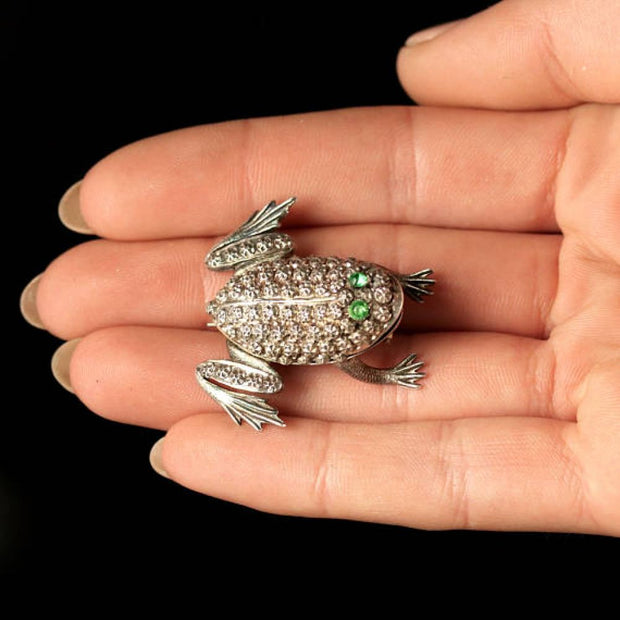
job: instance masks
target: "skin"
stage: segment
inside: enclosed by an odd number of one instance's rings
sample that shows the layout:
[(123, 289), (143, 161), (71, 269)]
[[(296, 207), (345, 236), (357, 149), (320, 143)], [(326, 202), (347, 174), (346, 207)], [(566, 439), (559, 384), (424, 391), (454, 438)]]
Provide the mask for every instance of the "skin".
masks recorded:
[[(439, 35), (400, 51), (396, 65), (404, 88), (422, 107), (358, 109), (225, 123), (177, 131), (129, 145), (95, 165), (82, 182), (79, 205), (85, 222), (102, 238), (71, 249), (48, 266), (39, 283), (36, 302), (40, 319), (48, 330), (64, 339), (81, 338), (69, 362), (70, 384), (86, 406), (104, 417), (167, 431), (155, 458), (170, 479), (200, 492), (276, 513), (356, 519), (433, 529), (450, 528), (559, 531), (620, 535), (620, 111), (619, 39), (620, 13), (616, 0), (572, 0), (506, 0), (473, 17), (439, 29)], [(331, 367), (281, 369), (286, 389), (273, 399), (287, 423), (287, 429), (236, 427), (195, 382), (192, 369), (203, 359), (226, 357), (224, 337), (205, 330), (202, 259), (209, 248), (270, 199), (283, 200), (294, 192), (299, 202), (286, 219), (300, 254), (354, 255), (404, 273), (430, 266), (436, 271), (436, 295), (420, 307), (411, 303), (396, 338), (363, 359), (386, 366), (415, 350), (426, 363), (424, 390), (362, 384)], [(208, 299), (230, 275), (210, 273), (205, 286)]]

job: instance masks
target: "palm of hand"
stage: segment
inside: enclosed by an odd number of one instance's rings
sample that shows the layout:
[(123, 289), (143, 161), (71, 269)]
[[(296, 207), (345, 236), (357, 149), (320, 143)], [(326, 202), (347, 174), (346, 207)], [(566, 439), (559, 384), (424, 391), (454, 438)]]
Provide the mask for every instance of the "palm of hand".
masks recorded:
[(618, 513), (618, 473), (620, 469), (620, 454), (615, 446), (618, 437), (620, 414), (618, 315), (620, 304), (620, 249), (617, 212), (618, 188), (607, 182), (613, 177), (612, 164), (619, 161), (618, 145), (608, 142), (605, 135), (609, 126), (617, 125), (617, 110), (585, 107), (576, 110), (556, 184), (556, 217), (564, 236), (558, 258), (558, 286), (548, 319), (549, 337), (547, 344), (547, 386), (543, 392), (547, 409), (554, 417), (577, 421), (563, 429), (565, 456), (575, 492), (576, 508), (596, 522), (601, 519), (613, 525)]

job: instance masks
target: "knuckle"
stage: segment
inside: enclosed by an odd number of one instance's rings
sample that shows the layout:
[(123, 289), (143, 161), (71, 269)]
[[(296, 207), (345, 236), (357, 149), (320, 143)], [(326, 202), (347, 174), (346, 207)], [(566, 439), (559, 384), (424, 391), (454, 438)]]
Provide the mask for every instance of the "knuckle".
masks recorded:
[(438, 444), (441, 448), (439, 456), (439, 466), (438, 475), (442, 491), (441, 496), (453, 527), (467, 529), (474, 527), (470, 504), (469, 483), (469, 476), (470, 468), (463, 443), (454, 425), (448, 422), (441, 424), (440, 437)]

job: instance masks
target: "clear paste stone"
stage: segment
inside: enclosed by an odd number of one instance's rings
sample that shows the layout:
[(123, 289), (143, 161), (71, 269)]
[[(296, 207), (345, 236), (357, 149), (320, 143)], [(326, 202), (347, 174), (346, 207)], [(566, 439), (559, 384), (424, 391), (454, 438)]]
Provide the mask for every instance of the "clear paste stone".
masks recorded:
[[(380, 266), (349, 259), (292, 256), (258, 263), (233, 276), (208, 306), (218, 329), (231, 341), (243, 350), (265, 360), (282, 364), (318, 364), (339, 362), (358, 354), (372, 346), (393, 329), (401, 316), (403, 304), (403, 293), (400, 284), (394, 275)], [(272, 236), (269, 241), (276, 247), (286, 241), (285, 237)], [(258, 254), (264, 248), (254, 247)]]

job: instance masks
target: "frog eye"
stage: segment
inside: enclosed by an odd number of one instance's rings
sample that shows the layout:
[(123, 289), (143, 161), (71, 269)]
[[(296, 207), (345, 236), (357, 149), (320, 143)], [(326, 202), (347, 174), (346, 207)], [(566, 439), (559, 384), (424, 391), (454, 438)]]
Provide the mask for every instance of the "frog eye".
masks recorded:
[(362, 321), (367, 318), (370, 312), (369, 306), (367, 302), (360, 299), (352, 301), (348, 308), (348, 313), (351, 319), (358, 321)]
[(348, 277), (348, 281), (351, 286), (355, 288), (362, 288), (368, 284), (369, 280), (368, 275), (362, 272), (353, 272)]

